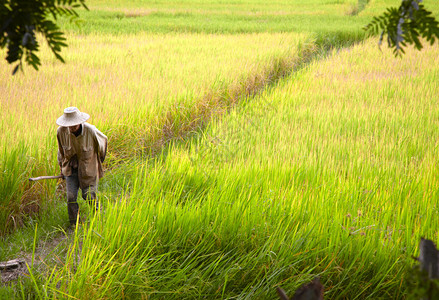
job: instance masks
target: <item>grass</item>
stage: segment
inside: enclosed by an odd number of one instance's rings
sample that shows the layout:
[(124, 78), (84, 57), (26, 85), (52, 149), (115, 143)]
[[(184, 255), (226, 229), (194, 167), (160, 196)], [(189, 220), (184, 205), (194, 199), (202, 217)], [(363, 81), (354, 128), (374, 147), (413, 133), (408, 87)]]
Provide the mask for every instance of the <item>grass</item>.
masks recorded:
[[(0, 224), (5, 224), (2, 234), (22, 225), (29, 211), (38, 211), (42, 201), (53, 198), (54, 183), (47, 182), (40, 185), (41, 189), (26, 184), (24, 179), (33, 176), (56, 173), (55, 155), (54, 122), (66, 106), (87, 107), (86, 111), (94, 117), (91, 121), (110, 136), (112, 147), (109, 158), (109, 167), (145, 148), (150, 153), (156, 153), (169, 140), (203, 126), (213, 112), (229, 104), (220, 102), (227, 94), (245, 93), (274, 79), (297, 62), (298, 57), (307, 55), (316, 47), (312, 45), (315, 38), (309, 34), (281, 32), (273, 32), (238, 30), (245, 33), (228, 34), (229, 30), (222, 28), (220, 19), (210, 22), (218, 30), (213, 35), (206, 26), (196, 21), (201, 33), (175, 31), (165, 35), (161, 33), (159, 22), (165, 18), (160, 17), (152, 22), (154, 30), (137, 30), (135, 24), (126, 24), (131, 31), (118, 29), (114, 20), (104, 26), (90, 25), (94, 29), (84, 34), (74, 30), (67, 35), (70, 45), (63, 55), (69, 64), (63, 65), (55, 60), (47, 47), (42, 49), (43, 66), (38, 73), (28, 69), (25, 76), (8, 76), (10, 70), (5, 62), (1, 68), (2, 120), (4, 131), (0, 137), (0, 147), (11, 153), (15, 151), (22, 152), (24, 147), (27, 158), (14, 170), (22, 176), (14, 175), (15, 185), (12, 193), (7, 187), (1, 188), (10, 195), (2, 203), (5, 212)], [(350, 43), (362, 37), (354, 23), (347, 22), (345, 26), (339, 25), (340, 37), (331, 36), (331, 40), (317, 41), (328, 45), (348, 38)], [(339, 3), (334, 5), (328, 5), (324, 15), (329, 18), (345, 4)], [(260, 10), (257, 3), (244, 3), (242, 10)], [(89, 13), (107, 13), (96, 1), (96, 9)], [(101, 19), (99, 16), (84, 16), (86, 23)], [(115, 28), (119, 34), (107, 33), (106, 28)], [(30, 107), (39, 114), (30, 114), (27, 110)], [(346, 21), (350, 20), (350, 16), (338, 15)], [(223, 11), (219, 14), (226, 17), (231, 12)], [(5, 168), (9, 162), (4, 162), (0, 168)], [(213, 18), (215, 13), (207, 11)], [(308, 8), (315, 9), (315, 3)], [(9, 99), (14, 99), (13, 106)]]
[[(59, 20), (68, 34), (69, 47), (63, 54), (67, 65), (57, 62), (46, 46), (41, 51), (43, 66), (40, 71), (26, 70), (26, 75), (10, 76), (11, 69), (5, 62), (0, 69), (1, 79), (0, 89), (2, 110), (1, 117), (3, 131), (0, 137), (0, 149), (9, 153), (20, 152), (25, 156), (10, 177), (15, 180), (12, 186), (0, 188), (9, 195), (2, 200), (3, 213), (0, 224), (4, 224), (1, 235), (24, 224), (28, 212), (37, 212), (42, 203), (54, 197), (55, 183), (45, 182), (35, 187), (25, 182), (26, 178), (43, 174), (56, 174), (56, 144), (54, 136), (55, 126), (54, 121), (66, 106), (76, 106), (93, 116), (91, 122), (109, 135), (111, 143), (109, 167), (138, 152), (156, 153), (171, 139), (202, 127), (214, 112), (230, 104), (221, 101), (232, 93), (236, 98), (273, 80), (297, 63), (299, 56), (308, 57), (315, 47), (313, 42), (328, 45), (353, 43), (363, 37), (358, 20), (343, 13), (352, 2), (325, 3), (323, 9), (316, 9), (323, 2), (295, 3), (284, 3), (267, 6), (261, 2), (238, 2), (239, 9), (223, 3), (191, 2), (174, 3), (176, 8), (191, 11), (186, 15), (170, 17), (199, 30), (180, 30), (172, 24), (170, 29), (163, 29), (161, 22), (168, 22), (163, 14), (173, 13), (165, 2), (157, 2), (149, 8), (143, 3), (132, 1), (106, 3), (89, 0), (90, 12), (80, 11), (84, 24), (79, 29)], [(112, 13), (120, 14), (120, 9), (125, 13), (134, 13), (139, 9), (154, 9), (159, 14), (154, 18), (136, 18), (136, 22), (127, 22), (105, 16)], [(263, 15), (269, 23), (261, 27), (265, 22), (248, 20), (246, 15)], [(14, 161), (11, 155), (0, 167), (4, 171)], [(294, 14), (298, 19), (290, 22), (283, 19), (283, 14)], [(289, 24), (303, 24), (296, 31), (282, 27)], [(319, 22), (312, 21), (306, 16), (318, 13)], [(337, 29), (337, 33), (326, 34), (330, 25)], [(198, 19), (200, 14), (210, 19), (207, 23)], [(316, 27), (303, 31), (310, 24)], [(257, 31), (245, 26), (260, 27)], [(283, 28), (277, 29), (276, 22)]]
[[(275, 286), (281, 286), (290, 293), (317, 274), (326, 288), (325, 297), (331, 299), (402, 299), (407, 297), (407, 275), (421, 235), (437, 241), (437, 228), (430, 225), (438, 222), (437, 206), (434, 202), (437, 193), (436, 144), (429, 142), (437, 138), (434, 122), (438, 112), (431, 96), (438, 87), (435, 83), (420, 85), (412, 82), (427, 82), (437, 74), (438, 47), (428, 47), (421, 53), (411, 51), (402, 59), (395, 59), (388, 49), (381, 53), (373, 41), (336, 53), (283, 80), (248, 103), (237, 107), (222, 119), (211, 122), (206, 130), (186, 144), (172, 143), (168, 152), (153, 163), (137, 161), (126, 167), (132, 183), (113, 201), (106, 203), (104, 213), (96, 216), (84, 230), (81, 247), (72, 243), (69, 252), (81, 251), (80, 262), (70, 258), (41, 283), (49, 288), (49, 298), (66, 294), (80, 299), (113, 297), (140, 298), (275, 298)], [(114, 177), (107, 182), (110, 190)]]
[[(212, 3), (179, 1), (170, 10), (161, 1), (142, 9), (139, 2), (115, 2), (106, 9), (97, 1), (90, 4), (99, 12), (84, 13), (85, 19), (100, 22), (107, 14), (120, 32), (130, 27), (128, 19), (155, 20), (156, 27), (141, 22), (142, 32), (134, 24), (129, 34), (115, 34), (96, 24), (82, 32), (68, 28), (70, 45), (65, 55), (70, 64), (58, 65), (45, 48), (42, 54), (46, 65), (38, 74), (27, 70), (26, 76), (8, 77), (9, 66), (2, 67), (2, 129), (1, 144), (8, 157), (0, 164), (5, 203), (2, 208), (12, 208), (3, 217), (11, 227), (11, 219), (25, 219), (23, 207), (29, 207), (31, 213), (40, 210), (44, 219), (48, 203), (34, 201), (41, 198), (51, 199), (56, 192), (54, 183), (42, 183), (32, 189), (22, 181), (32, 174), (56, 172), (54, 121), (65, 106), (76, 105), (93, 116), (92, 123), (110, 136), (109, 172), (101, 186), (101, 196), (105, 209), (75, 234), (68, 249), (45, 260), (47, 266), (41, 270), (31, 266), (31, 276), (15, 289), (1, 289), (0, 293), (24, 298), (36, 296), (51, 298), (75, 297), (81, 299), (110, 298), (275, 298), (275, 286), (281, 286), (290, 293), (318, 274), (326, 288), (325, 297), (339, 299), (398, 299), (407, 297), (407, 273), (421, 236), (437, 241), (437, 208), (434, 202), (437, 193), (436, 148), (437, 132), (435, 124), (438, 114), (434, 101), (437, 90), (437, 47), (427, 47), (421, 54), (411, 51), (402, 59), (396, 59), (385, 49), (379, 53), (375, 41), (342, 50), (338, 49), (279, 81), (316, 51), (316, 45), (334, 46), (333, 42), (351, 43), (360, 37), (358, 24), (377, 6), (389, 4), (385, 2), (370, 4), (355, 17), (351, 16), (353, 2), (335, 3), (322, 20), (345, 19), (349, 29), (326, 36), (332, 25), (323, 28), (322, 22), (299, 36), (292, 28), (281, 33), (278, 3), (264, 7), (258, 2), (237, 2), (233, 10)], [(64, 222), (53, 218), (35, 230), (36, 241), (50, 235), (50, 228)], [(22, 249), (36, 248), (36, 242), (23, 239), (17, 233), (2, 242), (27, 245)], [(268, 27), (259, 34), (245, 12), (254, 20), (270, 14)], [(214, 34), (206, 23), (198, 22), (208, 14), (221, 32)], [(130, 14), (149, 9), (158, 15), (132, 18)], [(164, 33), (163, 19), (175, 26), (172, 33)], [(197, 24), (199, 29), (182, 30), (181, 24)], [(316, 2), (307, 2), (309, 11), (317, 10)], [(144, 160), (146, 153), (155, 154), (155, 160)], [(2, 258), (19, 250), (3, 250)], [(56, 215), (60, 216), (63, 205), (56, 204)], [(121, 23), (111, 16), (122, 13)], [(32, 223), (26, 230), (34, 232)]]
[(338, 32), (348, 28), (359, 30), (352, 26), (354, 19), (346, 18), (346, 12), (356, 1), (278, 1), (271, 3), (256, 1), (223, 2), (215, 1), (177, 1), (173, 3), (166, 1), (157, 1), (149, 3), (134, 1), (112, 2), (111, 4), (100, 1), (89, 1), (90, 11), (84, 11), (80, 14), (84, 21), (80, 29), (65, 22), (66, 28), (85, 33), (96, 31), (111, 32), (117, 34), (143, 31), (152, 32), (196, 32), (219, 33), (239, 33), (304, 31), (309, 32), (323, 29), (329, 25)]
[[(259, 34), (230, 36), (198, 35), (162, 35), (139, 34), (131, 36), (121, 36), (93, 35), (74, 39), (64, 56), (69, 62), (66, 66), (55, 62), (46, 48), (41, 54), (46, 64), (38, 73), (31, 70), (12, 78), (5, 62), (1, 68), (3, 85), (2, 92), (2, 104), (5, 108), (1, 114), (4, 130), (0, 138), (0, 146), (11, 155), (4, 156), (5, 161), (1, 167), (6, 168), (8, 164), (16, 164), (10, 168), (19, 174), (10, 174), (11, 183), (15, 186), (1, 188), (9, 196), (3, 198), (5, 207), (15, 210), (14, 206), (25, 197), (25, 191), (35, 186), (26, 182), (27, 178), (47, 174), (57, 174), (56, 161), (55, 121), (66, 107), (75, 105), (92, 116), (91, 122), (110, 137), (111, 146), (108, 163), (110, 167), (118, 162), (120, 158), (130, 156), (145, 149), (156, 150), (178, 131), (179, 122), (183, 124), (185, 116), (180, 113), (184, 110), (189, 111), (206, 97), (204, 104), (208, 105), (206, 95), (215, 95), (234, 86), (238, 87), (245, 77), (263, 76), (272, 67), (273, 61), (281, 60), (287, 63), (297, 58), (302, 43), (304, 50), (308, 47), (307, 36), (294, 34)], [(55, 190), (54, 183), (45, 182), (37, 184), (44, 189)], [(21, 153), (24, 158), (14, 160), (13, 152)], [(1, 223), (12, 222), (6, 213)], [(173, 128), (163, 131), (168, 122), (173, 123)], [(39, 197), (30, 197), (31, 201), (41, 198), (41, 193), (36, 191)], [(85, 49), (83, 43), (91, 45)], [(13, 104), (7, 99), (15, 99)], [(243, 66), (237, 70), (236, 65)], [(3, 180), (3, 185), (9, 181)]]

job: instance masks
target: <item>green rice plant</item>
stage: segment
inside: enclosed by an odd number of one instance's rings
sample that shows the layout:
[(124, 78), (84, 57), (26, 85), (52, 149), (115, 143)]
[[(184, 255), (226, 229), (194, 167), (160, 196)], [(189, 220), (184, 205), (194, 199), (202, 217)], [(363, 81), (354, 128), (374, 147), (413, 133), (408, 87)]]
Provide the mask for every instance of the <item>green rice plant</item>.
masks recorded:
[(437, 240), (438, 207), (435, 202), (437, 179), (435, 165), (435, 144), (430, 141), (438, 137), (433, 125), (437, 112), (433, 97), (438, 86), (431, 79), (437, 72), (437, 47), (429, 47), (423, 53), (409, 52), (404, 61), (394, 58), (389, 50), (381, 54), (371, 41), (333, 55), (283, 80), (248, 103), (239, 106), (219, 120), (213, 120), (202, 134), (188, 143), (172, 143), (164, 157), (148, 163), (139, 161), (131, 163), (132, 184), (115, 202), (107, 203), (104, 214), (98, 214), (87, 229), (83, 239), (81, 259), (73, 274), (64, 267), (57, 270), (53, 287), (54, 297), (66, 294), (76, 297), (159, 298), (275, 298), (275, 286), (281, 286), (290, 292), (317, 275), (325, 286), (325, 297), (337, 299), (403, 299), (409, 294), (406, 288), (407, 272), (421, 236)]
[[(437, 174), (435, 167), (434, 121), (438, 115), (433, 101), (437, 88), (437, 48), (428, 48), (421, 54), (409, 53), (403, 62), (379, 53), (372, 42), (349, 49), (332, 51), (331, 56), (285, 78), (254, 99), (255, 93), (245, 86), (263, 87), (288, 73), (276, 69), (280, 61), (294, 67), (298, 42), (309, 45), (301, 50), (315, 51), (311, 36), (291, 34), (234, 34), (229, 35), (188, 34), (76, 35), (69, 55), (74, 67), (56, 65), (26, 77), (18, 77), (3, 84), (8, 99), (20, 99), (15, 106), (2, 98), (2, 123), (6, 129), (0, 140), (9, 150), (22, 147), (17, 141), (24, 139), (30, 149), (35, 149), (37, 166), (32, 172), (56, 172), (54, 127), (46, 129), (67, 105), (90, 106), (91, 121), (108, 134), (113, 147), (109, 156), (112, 168), (137, 152), (137, 147), (150, 147), (155, 140), (161, 146), (170, 144), (155, 161), (142, 161), (139, 156), (119, 173), (116, 169), (103, 184), (107, 187), (105, 210), (84, 227), (84, 237), (76, 237), (63, 264), (32, 275), (33, 283), (24, 285), (22, 290), (34, 289), (50, 298), (248, 298), (274, 298), (276, 285), (290, 292), (316, 275), (320, 275), (330, 298), (405, 298), (404, 280), (409, 260), (421, 235), (436, 239), (437, 207), (430, 199), (436, 198)], [(339, 37), (321, 35), (320, 43), (344, 40), (352, 35), (341, 30)], [(220, 119), (211, 118), (218, 106), (220, 112), (231, 110)], [(28, 107), (38, 108), (39, 115), (24, 113)], [(192, 139), (179, 140), (181, 133), (191, 133)], [(210, 93), (221, 96), (208, 98), (203, 107), (203, 98)], [(248, 100), (228, 101), (245, 95), (251, 96)], [(153, 61), (151, 69), (145, 67), (145, 61)], [(368, 14), (368, 7), (358, 15)], [(187, 18), (174, 13), (173, 18)]]
[[(134, 36), (92, 36), (79, 38), (64, 57), (72, 63), (62, 67), (55, 62), (55, 67), (12, 77), (7, 76), (7, 67), (1, 69), (5, 76), (1, 77), (4, 83), (2, 93), (2, 122), (4, 130), (0, 138), (0, 142), (8, 152), (23, 151), (23, 156), (14, 171), (23, 176), (12, 176), (19, 191), (12, 202), (18, 203), (22, 197), (37, 201), (37, 207), (43, 205), (41, 199), (54, 199), (55, 182), (47, 182), (30, 185), (24, 183), (27, 177), (57, 174), (56, 158), (55, 121), (65, 107), (74, 105), (93, 116), (92, 122), (110, 137), (110, 152), (108, 158), (108, 168), (117, 165), (120, 161), (148, 149), (150, 153), (156, 151), (171, 138), (184, 131), (192, 131), (205, 116), (195, 114), (196, 120), (191, 120), (191, 108), (204, 105), (196, 102), (206, 93), (217, 99), (222, 96), (220, 90), (229, 89), (245, 77), (270, 76), (272, 62), (280, 59), (289, 62), (297, 59), (296, 45), (307, 37), (293, 34), (264, 34), (235, 36), (231, 40), (227, 36), (185, 35), (166, 36), (141, 34)], [(84, 49), (81, 45), (95, 41), (94, 49)], [(50, 60), (50, 51), (46, 49), (41, 58)], [(27, 112), (28, 107), (39, 110), (38, 114)], [(166, 130), (169, 123), (174, 125), (173, 131)], [(24, 211), (15, 209), (14, 218)], [(34, 87), (38, 81), (42, 86), (41, 90)], [(247, 66), (241, 69), (234, 68), (238, 64)], [(111, 49), (106, 48), (107, 43), (114, 45)], [(120, 74), (119, 69), (126, 69), (126, 73)], [(14, 159), (5, 154), (4, 159)], [(207, 110), (201, 114), (211, 115)], [(145, 65), (144, 61), (154, 62)], [(73, 78), (68, 74), (76, 74)], [(166, 57), (160, 58), (166, 52)]]
[[(83, 21), (80, 27), (74, 26), (65, 20), (60, 20), (65, 30), (87, 34), (93, 33), (130, 34), (142, 32), (161, 33), (195, 33), (228, 34), (257, 33), (267, 32), (271, 33), (286, 32), (306, 33), (312, 35), (321, 43), (334, 46), (350, 41), (358, 41), (365, 37), (365, 32), (360, 28), (369, 22), (370, 16), (357, 15), (352, 17), (352, 11), (360, 11), (361, 4), (354, 0), (338, 1), (317, 1), (278, 1), (270, 3), (258, 1), (223, 2), (213, 1), (196, 2), (192, 1), (184, 1), (172, 3), (168, 1), (143, 2), (131, 1), (112, 2), (92, 1), (88, 3), (90, 10), (79, 13)], [(384, 4), (380, 2), (373, 5), (384, 10)]]
[(14, 219), (10, 219), (10, 217), (14, 211), (18, 210), (17, 203), (13, 203), (14, 195), (19, 192), (19, 187), (20, 181), (16, 179), (20, 177), (23, 181), (23, 174), (19, 174), (21, 168), (18, 167), (23, 154), (17, 151), (11, 152), (6, 153), (6, 149), (3, 147), (2, 160), (0, 163), (0, 179), (1, 185), (0, 192), (0, 196), (2, 200), (1, 205), (0, 219), (2, 224), (7, 224), (14, 221)]
[[(233, 92), (236, 101), (253, 89), (271, 82), (278, 76), (286, 72), (297, 62), (297, 58), (313, 50), (311, 35), (321, 44), (332, 45), (358, 40), (363, 37), (359, 20), (354, 20), (345, 13), (346, 7), (355, 3), (351, 1), (330, 2), (322, 1), (265, 4), (261, 2), (245, 1), (232, 7), (214, 2), (178, 2), (170, 9), (169, 3), (161, 2), (150, 3), (127, 1), (107, 3), (91, 1), (91, 15), (84, 14), (86, 36), (72, 33), (66, 37), (70, 42), (69, 50), (63, 56), (69, 64), (63, 65), (55, 61), (47, 47), (42, 49), (43, 65), (52, 65), (36, 73), (31, 71), (24, 76), (8, 77), (9, 70), (6, 64), (0, 70), (3, 74), (1, 89), (2, 112), (1, 119), (3, 132), (0, 138), (0, 145), (7, 145), (8, 152), (21, 151), (17, 145), (23, 141), (32, 152), (18, 173), (32, 176), (56, 172), (55, 156), (54, 121), (66, 106), (77, 106), (93, 115), (91, 121), (110, 136), (112, 149), (109, 154), (108, 166), (111, 168), (136, 152), (146, 150), (153, 154), (161, 151), (161, 147), (172, 139), (188, 134), (204, 126), (214, 111), (223, 111), (231, 101), (219, 101)], [(55, 182), (38, 186), (21, 188), (20, 194), (29, 196), (40, 205), (42, 196), (52, 199)], [(166, 35), (159, 34), (162, 22), (170, 24), (166, 19), (166, 15), (194, 30), (182, 30), (196, 34), (183, 33), (173, 25)], [(115, 19), (105, 15), (121, 11), (129, 20), (134, 13), (136, 22)], [(286, 34), (286, 31), (307, 32), (307, 35)], [(142, 14), (150, 10), (157, 13), (157, 17)], [(117, 34), (104, 34), (110, 28), (117, 30)], [(101, 20), (106, 20), (103, 27), (92, 23)], [(211, 20), (207, 25), (200, 21), (199, 17)], [(28, 113), (27, 108), (38, 110), (38, 114)], [(301, 54), (296, 50), (299, 43), (303, 44)], [(144, 21), (151, 25), (149, 29), (140, 23)], [(301, 27), (287, 29), (290, 24)], [(244, 29), (253, 22), (252, 28)], [(284, 69), (276, 71), (277, 65)], [(30, 164), (36, 168), (23, 167)], [(294, 18), (287, 21), (284, 16)], [(245, 67), (236, 69), (237, 64)]]

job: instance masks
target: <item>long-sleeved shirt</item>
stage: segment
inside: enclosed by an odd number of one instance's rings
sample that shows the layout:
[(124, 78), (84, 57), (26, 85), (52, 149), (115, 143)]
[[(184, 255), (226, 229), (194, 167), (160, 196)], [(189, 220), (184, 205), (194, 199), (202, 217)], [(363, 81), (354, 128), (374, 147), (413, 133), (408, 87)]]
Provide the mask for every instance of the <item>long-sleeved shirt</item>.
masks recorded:
[(78, 168), (78, 176), (80, 187), (83, 188), (90, 186), (95, 186), (103, 175), (104, 174), (102, 164), (105, 158), (107, 149), (107, 137), (94, 126), (87, 123), (83, 123), (81, 132), (77, 137), (72, 132), (71, 134), (68, 127), (59, 127), (57, 131), (58, 151), (58, 162), (60, 166), (62, 174), (69, 177), (72, 173), (72, 168)]

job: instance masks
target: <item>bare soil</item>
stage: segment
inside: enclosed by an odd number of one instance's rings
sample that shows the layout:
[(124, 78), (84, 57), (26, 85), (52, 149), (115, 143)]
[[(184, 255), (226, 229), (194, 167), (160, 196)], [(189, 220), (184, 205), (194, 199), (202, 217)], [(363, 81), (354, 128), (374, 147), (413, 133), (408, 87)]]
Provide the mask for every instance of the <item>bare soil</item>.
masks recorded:
[[(63, 253), (66, 253), (69, 239), (74, 235), (74, 230), (72, 228), (66, 232), (59, 232), (57, 236), (53, 239), (41, 242), (35, 250), (34, 261), (34, 266), (37, 270), (42, 271), (48, 267), (46, 266), (52, 266), (55, 264), (62, 264), (60, 257), (64, 257)], [(29, 275), (28, 268), (32, 266), (32, 253), (21, 252), (18, 256), (10, 259), (19, 259), (21, 262), (17, 268), (12, 268), (0, 270), (1, 279), (0, 284), (2, 286), (15, 284), (20, 277)]]

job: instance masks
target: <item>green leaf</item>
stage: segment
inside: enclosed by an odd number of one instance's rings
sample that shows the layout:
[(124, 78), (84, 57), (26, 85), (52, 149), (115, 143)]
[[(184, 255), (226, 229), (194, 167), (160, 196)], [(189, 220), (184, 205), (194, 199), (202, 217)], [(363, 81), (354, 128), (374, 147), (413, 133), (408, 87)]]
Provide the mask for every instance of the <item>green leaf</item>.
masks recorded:
[(18, 70), (20, 66), (20, 64), (17, 64), (14, 68), (12, 72), (12, 75), (15, 75)]
[(58, 60), (62, 62), (63, 63), (65, 63), (64, 59), (56, 52), (54, 52), (54, 54)]

